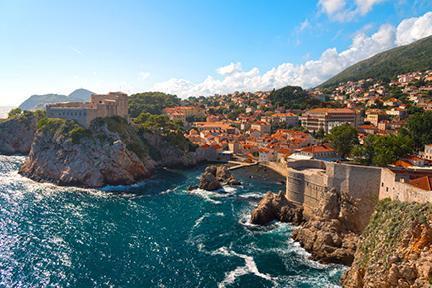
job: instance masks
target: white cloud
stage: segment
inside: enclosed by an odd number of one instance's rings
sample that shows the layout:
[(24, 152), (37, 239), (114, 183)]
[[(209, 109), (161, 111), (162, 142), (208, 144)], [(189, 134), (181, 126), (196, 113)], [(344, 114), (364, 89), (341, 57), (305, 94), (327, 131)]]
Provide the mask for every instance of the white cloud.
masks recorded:
[(427, 36), (432, 35), (432, 12), (428, 12), (422, 16), (418, 17), (409, 18), (404, 20), (398, 25), (397, 29), (397, 33), (396, 44), (399, 45), (403, 45), (408, 44), (414, 41)]
[(356, 0), (347, 7), (347, 0), (320, 0), (318, 3), (319, 10), (327, 15), (330, 19), (342, 22), (351, 21), (357, 16), (363, 16), (372, 10), (373, 6), (383, 1), (384, 0)]
[(237, 63), (231, 63), (228, 65), (218, 68), (217, 71), (220, 75), (229, 75), (238, 72), (242, 70), (241, 65), (238, 61)]
[(371, 11), (374, 5), (375, 5), (383, 1), (384, 0), (355, 0), (357, 6), (357, 10), (360, 15), (364, 15)]
[(306, 61), (302, 64), (283, 63), (263, 73), (256, 67), (249, 70), (244, 70), (239, 63), (232, 63), (217, 70), (220, 78), (209, 76), (202, 82), (196, 83), (182, 79), (173, 79), (154, 85), (153, 89), (174, 94), (182, 97), (230, 93), (236, 91), (252, 91), (276, 89), (287, 85), (298, 85), (308, 88), (319, 84), (353, 64), (396, 46), (409, 43), (432, 34), (432, 11), (422, 16), (404, 20), (396, 27), (389, 24), (382, 25), (375, 33), (369, 35), (363, 31), (356, 34), (353, 38), (350, 47), (340, 52), (335, 48), (330, 48), (324, 51), (318, 59)]

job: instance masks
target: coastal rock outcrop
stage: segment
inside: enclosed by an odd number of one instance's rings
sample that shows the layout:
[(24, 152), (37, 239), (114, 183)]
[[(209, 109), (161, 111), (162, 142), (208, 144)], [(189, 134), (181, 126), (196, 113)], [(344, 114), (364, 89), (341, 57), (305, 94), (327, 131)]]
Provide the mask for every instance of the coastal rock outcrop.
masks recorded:
[[(158, 147), (152, 146), (143, 136), (138, 134), (136, 129), (128, 124), (126, 120), (120, 117), (111, 117), (109, 118), (99, 118), (93, 121), (89, 129), (85, 129), (73, 121), (58, 119), (45, 119), (40, 128), (36, 133), (28, 158), (20, 169), (21, 174), (35, 180), (51, 182), (55, 184), (88, 187), (99, 187), (107, 185), (116, 185), (131, 184), (151, 176), (155, 168), (167, 164), (159, 159), (151, 156), (157, 154), (164, 155), (174, 151), (178, 154), (170, 154), (175, 165), (183, 164), (184, 159), (194, 158), (185, 156), (186, 152), (180, 153), (167, 141)], [(186, 165), (192, 163), (188, 161)]]
[(283, 222), (290, 222), (295, 224), (299, 224), (303, 221), (303, 217), (302, 213), (303, 211), (302, 207), (301, 207), (289, 202), (284, 196), (283, 193), (277, 194), (271, 192), (267, 192), (261, 200), (256, 208), (252, 212), (250, 220), (252, 224), (264, 225), (276, 220)]
[(207, 167), (203, 173), (200, 178), (199, 186), (198, 187), (205, 190), (211, 191), (220, 189), (224, 185), (240, 185), (240, 183), (230, 172), (227, 166), (223, 165), (219, 166), (212, 165)]
[(91, 128), (87, 130), (81, 127), (75, 122), (58, 119), (50, 119), (47, 124), (37, 132), (28, 158), (20, 169), (21, 174), (37, 181), (46, 181), (61, 185), (68, 185), (88, 187), (99, 187), (104, 185), (131, 184), (150, 175), (156, 164), (147, 154), (144, 147), (125, 121), (119, 120), (118, 124), (123, 127), (121, 133), (109, 129), (107, 123), (100, 121), (92, 124)]
[(323, 263), (337, 263), (346, 265), (350, 265), (353, 261), (358, 241), (358, 234), (350, 228), (342, 212), (346, 210), (349, 203), (344, 195), (340, 195), (336, 189), (332, 189), (321, 195), (321, 199), (312, 216), (293, 233), (293, 239), (299, 242), (301, 246), (311, 253), (313, 259), (317, 260)]
[(294, 231), (292, 236), (294, 240), (299, 242), (304, 249), (311, 253), (313, 259), (325, 263), (337, 263), (346, 265), (350, 265), (353, 261), (356, 248), (356, 244), (358, 240), (358, 235), (345, 228), (342, 222), (337, 219), (325, 220), (321, 218), (316, 219), (310, 219), (299, 228)]
[(0, 154), (12, 155), (15, 154), (28, 154), (31, 148), (31, 146), (37, 126), (38, 118), (39, 113), (28, 112), (26, 111), (13, 116), (5, 120), (0, 122)]
[(432, 204), (403, 203), (386, 199), (379, 202), (368, 225), (361, 236), (355, 256), (353, 264), (343, 277), (342, 282), (343, 286), (352, 288), (369, 287), (382, 287), (386, 288), (395, 287), (431, 287), (432, 283)]

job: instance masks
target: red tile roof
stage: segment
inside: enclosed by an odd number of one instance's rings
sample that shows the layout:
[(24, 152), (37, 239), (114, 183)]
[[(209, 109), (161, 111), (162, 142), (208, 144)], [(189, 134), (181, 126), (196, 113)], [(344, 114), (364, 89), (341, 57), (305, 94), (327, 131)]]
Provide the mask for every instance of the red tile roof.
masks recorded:
[(432, 183), (431, 185), (432, 177), (430, 176), (425, 176), (410, 180), (408, 183), (413, 186), (419, 188), (423, 190), (430, 191), (432, 190)]

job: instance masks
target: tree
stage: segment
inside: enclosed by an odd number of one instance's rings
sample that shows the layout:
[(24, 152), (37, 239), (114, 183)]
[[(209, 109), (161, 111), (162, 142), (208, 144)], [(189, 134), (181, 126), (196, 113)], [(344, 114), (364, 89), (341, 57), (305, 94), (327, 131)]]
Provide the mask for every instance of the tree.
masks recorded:
[(323, 128), (320, 128), (314, 135), (315, 138), (318, 139), (324, 139), (325, 135), (325, 132)]
[(161, 92), (146, 92), (142, 93), (134, 94), (129, 97), (129, 114), (133, 117), (137, 117), (140, 113), (144, 112), (152, 114), (161, 114), (164, 108), (179, 105), (181, 101), (177, 96), (163, 93)]
[(14, 118), (22, 114), (23, 112), (20, 108), (16, 108), (11, 110), (10, 111), (8, 114), (8, 118)]
[(330, 143), (333, 148), (344, 158), (350, 153), (353, 146), (358, 143), (358, 133), (355, 128), (348, 124), (343, 124), (332, 129), (328, 135), (327, 134), (327, 139)]
[(370, 135), (365, 138), (363, 145), (358, 145), (353, 148), (352, 153), (353, 157), (359, 162), (367, 165), (386, 166), (413, 152), (413, 142), (409, 135), (397, 134), (395, 135), (385, 135), (387, 136)]
[(275, 107), (281, 107), (281, 106), (292, 109), (306, 109), (318, 105), (322, 102), (317, 99), (309, 96), (306, 90), (304, 90), (300, 87), (296, 86), (287, 86), (280, 89), (272, 91), (269, 97), (271, 104)]
[(424, 145), (432, 143), (432, 111), (427, 111), (423, 113), (417, 113), (410, 116), (405, 127), (404, 133), (407, 133), (412, 139), (416, 149), (423, 149)]
[(423, 113), (424, 111), (424, 109), (420, 107), (412, 105), (407, 108), (407, 113), (411, 115), (412, 114)]

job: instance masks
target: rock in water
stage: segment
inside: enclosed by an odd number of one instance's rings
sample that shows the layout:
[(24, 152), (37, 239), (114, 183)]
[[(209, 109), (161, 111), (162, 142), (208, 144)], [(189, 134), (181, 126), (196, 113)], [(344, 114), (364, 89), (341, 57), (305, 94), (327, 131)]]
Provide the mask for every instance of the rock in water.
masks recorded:
[(224, 166), (218, 166), (212, 165), (207, 167), (203, 173), (200, 178), (199, 188), (210, 191), (221, 189), (223, 185), (240, 185), (241, 183), (235, 179), (233, 175), (230, 172), (227, 166), (223, 165)]
[(264, 225), (276, 220), (284, 222), (291, 222), (295, 224), (300, 224), (303, 220), (303, 215), (302, 217), (303, 208), (291, 203), (284, 197), (283, 193), (277, 194), (271, 192), (267, 192), (261, 200), (258, 205), (253, 211), (251, 215), (251, 223), (253, 224)]

